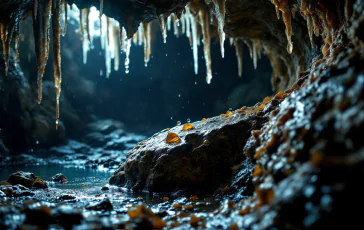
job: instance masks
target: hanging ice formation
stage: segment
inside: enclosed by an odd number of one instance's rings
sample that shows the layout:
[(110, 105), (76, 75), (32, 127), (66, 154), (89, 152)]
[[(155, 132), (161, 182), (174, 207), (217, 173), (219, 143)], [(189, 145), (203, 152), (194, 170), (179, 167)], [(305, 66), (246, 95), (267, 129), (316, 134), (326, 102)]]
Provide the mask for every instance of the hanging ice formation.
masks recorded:
[[(120, 52), (125, 52), (125, 73), (129, 72), (130, 59), (129, 58), (131, 45), (144, 46), (144, 63), (146, 67), (150, 60), (151, 50), (152, 22), (142, 22), (132, 40), (127, 38), (125, 29), (115, 20), (103, 15), (103, 7), (104, 1), (100, 0), (99, 12), (93, 7), (79, 11), (75, 5), (71, 6), (68, 12), (67, 0), (33, 0), (32, 16), (37, 68), (38, 104), (42, 102), (42, 80), (49, 55), (50, 47), (50, 25), (52, 21), (52, 36), (54, 83), (56, 91), (56, 123), (58, 127), (59, 111), (59, 99), (61, 91), (61, 70), (60, 35), (65, 36), (69, 14), (79, 14), (80, 31), (83, 51), (83, 60), (86, 64), (88, 51), (93, 48), (92, 44), (94, 36), (100, 37), (102, 48), (105, 54), (106, 77), (110, 76), (113, 61), (114, 71), (118, 71), (120, 63)], [(158, 17), (162, 33), (163, 41), (166, 42), (167, 32), (174, 28), (174, 33), (177, 37), (184, 33), (188, 39), (192, 49), (194, 64), (194, 73), (198, 75), (198, 50), (201, 35), (203, 36), (204, 54), (206, 65), (206, 80), (209, 84), (212, 78), (210, 46), (210, 24), (217, 22), (222, 57), (224, 57), (224, 47), (225, 35), (224, 31), (225, 13), (225, 0), (205, 0), (206, 4), (211, 5), (215, 13), (211, 14), (207, 5), (201, 4), (200, 8), (192, 8), (188, 3), (183, 13), (162, 14)], [(308, 33), (312, 47), (314, 47), (313, 35), (322, 37), (324, 42), (322, 52), (326, 58), (331, 55), (336, 37), (334, 33), (336, 26), (332, 19), (335, 15), (319, 13), (321, 7), (307, 0), (301, 0), (301, 4), (295, 4), (290, 0), (269, 0), (275, 5), (278, 20), (282, 11), (282, 17), (286, 28), (285, 32), (287, 39), (287, 53), (293, 53), (292, 30), (292, 14), (299, 11), (307, 23)], [(9, 67), (9, 59), (11, 42), (14, 41), (14, 59), (16, 64), (18, 60), (20, 17), (16, 16), (12, 23), (0, 22), (0, 34), (5, 62), (5, 75), (8, 75)], [(249, 48), (255, 69), (257, 68), (258, 60), (264, 48), (258, 40), (243, 40)], [(242, 58), (243, 42), (234, 38), (229, 38), (230, 44), (235, 46), (238, 63), (238, 75), (242, 77)], [(271, 60), (275, 67), (273, 71), (272, 81), (277, 88), (276, 79), (282, 75), (280, 69), (281, 62), (277, 60)], [(264, 52), (271, 59), (273, 58), (272, 52), (265, 48)], [(101, 30), (96, 30), (97, 26)]]

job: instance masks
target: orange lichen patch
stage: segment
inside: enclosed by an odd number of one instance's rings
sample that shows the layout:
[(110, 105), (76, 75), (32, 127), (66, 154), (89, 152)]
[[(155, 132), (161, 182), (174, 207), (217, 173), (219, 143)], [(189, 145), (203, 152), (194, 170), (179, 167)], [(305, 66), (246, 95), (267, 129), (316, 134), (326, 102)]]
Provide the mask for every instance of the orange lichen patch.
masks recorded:
[(157, 220), (154, 220), (153, 224), (153, 228), (156, 229), (161, 229), (165, 227), (166, 227), (166, 222), (160, 219), (155, 219)]
[(229, 229), (232, 230), (238, 230), (239, 228), (237, 224), (235, 223), (233, 223), (230, 227)]
[(67, 181), (66, 177), (65, 179), (64, 177), (62, 180), (62, 183), (66, 183)]
[(226, 116), (228, 116), (232, 114), (233, 114), (233, 112), (229, 110), (226, 112)]
[(136, 150), (140, 148), (139, 144), (138, 146), (135, 146), (134, 149), (136, 149)]
[(262, 205), (268, 204), (272, 202), (274, 198), (274, 193), (273, 189), (256, 189), (256, 191), (257, 197), (260, 202), (261, 206)]
[(245, 111), (247, 108), (248, 107), (244, 106), (240, 109), (236, 111), (240, 113), (241, 113)]
[(190, 200), (194, 202), (196, 202), (199, 198), (195, 195), (191, 195), (189, 199)]
[(169, 133), (168, 134), (166, 138), (166, 143), (171, 144), (176, 144), (180, 143), (181, 139), (179, 137), (176, 133), (171, 132)]
[(163, 197), (164, 202), (165, 201), (169, 201), (169, 198), (167, 197)]
[(248, 214), (250, 211), (250, 206), (246, 206), (244, 209), (240, 210), (239, 211), (239, 215), (243, 216), (244, 215)]
[(184, 125), (182, 129), (183, 131), (187, 131), (192, 130), (195, 128), (192, 124), (188, 123)]
[(254, 170), (253, 173), (253, 177), (257, 177), (262, 175), (262, 170), (260, 164), (257, 164), (257, 165)]
[(224, 114), (220, 114), (220, 117), (224, 117), (226, 115)]
[(210, 144), (208, 140), (205, 140), (203, 143), (204, 146), (209, 146), (209, 144)]
[(204, 219), (194, 216), (196, 215), (191, 215), (191, 217), (190, 222), (191, 226), (196, 227), (199, 225), (199, 221), (200, 222)]
[(267, 97), (264, 98), (262, 103), (264, 103), (264, 104), (272, 100), (271, 99), (268, 95)]
[(285, 92), (281, 91), (277, 93), (274, 97), (274, 99), (279, 100), (285, 99), (287, 96), (287, 94)]
[(182, 211), (177, 215), (182, 218), (190, 216), (189, 215), (189, 214), (185, 212)]
[(166, 128), (167, 131), (171, 130), (169, 129), (171, 128)]
[(261, 130), (254, 130), (251, 132), (254, 138), (257, 139), (259, 136), (260, 134), (261, 136), (262, 132)]
[(254, 158), (255, 159), (259, 160), (261, 157), (261, 153), (265, 151), (267, 149), (263, 146), (262, 146), (258, 148), (257, 147)]
[(186, 210), (193, 210), (194, 207), (191, 205), (185, 205), (182, 207)]
[(265, 104), (263, 104), (258, 107), (260, 109), (264, 109), (265, 108)]
[(178, 203), (174, 203), (176, 204), (173, 204), (173, 208), (177, 209), (181, 209), (182, 207), (182, 205)]
[(208, 120), (205, 118), (202, 119), (203, 123), (204, 122)]
[(36, 178), (34, 181), (32, 186), (38, 188), (46, 188), (48, 187), (46, 183), (41, 179), (42, 178), (37, 177)]
[(130, 218), (135, 219), (135, 218), (139, 218), (141, 215), (143, 210), (143, 206), (141, 205), (139, 206), (138, 206), (134, 209), (130, 210), (127, 212)]
[(322, 162), (323, 158), (322, 154), (321, 154), (318, 152), (314, 152), (311, 157), (311, 163), (316, 167)]
[(11, 185), (9, 182), (5, 181), (0, 181), (0, 185)]

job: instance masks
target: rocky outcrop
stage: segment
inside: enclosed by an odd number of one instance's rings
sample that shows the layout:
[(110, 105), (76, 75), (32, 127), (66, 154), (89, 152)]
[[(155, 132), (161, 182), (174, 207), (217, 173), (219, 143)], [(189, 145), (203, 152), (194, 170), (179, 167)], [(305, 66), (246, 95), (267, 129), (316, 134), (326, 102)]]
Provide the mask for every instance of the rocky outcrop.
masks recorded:
[[(123, 166), (118, 169), (110, 180), (110, 184), (124, 185), (120, 184), (125, 180), (125, 186), (134, 189), (140, 190), (145, 189), (156, 192), (170, 192), (179, 190), (198, 191), (206, 193), (213, 192), (218, 186), (227, 182), (231, 175), (233, 166), (240, 163), (246, 158), (242, 151), (247, 140), (250, 135), (251, 130), (260, 129), (267, 120), (267, 113), (273, 109), (275, 104), (279, 103), (279, 99), (275, 99), (266, 104), (259, 104), (254, 107), (233, 111), (229, 111), (225, 114), (189, 124), (177, 126), (168, 130), (164, 130), (141, 142), (132, 150), (128, 154), (127, 158)], [(167, 136), (178, 135), (177, 142), (173, 142), (168, 143)]]

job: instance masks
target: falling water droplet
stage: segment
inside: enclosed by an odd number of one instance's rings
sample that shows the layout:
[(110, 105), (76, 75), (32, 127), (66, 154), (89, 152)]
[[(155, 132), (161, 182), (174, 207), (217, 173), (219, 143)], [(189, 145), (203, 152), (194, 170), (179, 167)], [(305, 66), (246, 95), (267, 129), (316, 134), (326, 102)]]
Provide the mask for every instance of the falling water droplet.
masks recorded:
[(191, 119), (189, 117), (187, 120), (187, 123), (190, 123), (191, 121)]

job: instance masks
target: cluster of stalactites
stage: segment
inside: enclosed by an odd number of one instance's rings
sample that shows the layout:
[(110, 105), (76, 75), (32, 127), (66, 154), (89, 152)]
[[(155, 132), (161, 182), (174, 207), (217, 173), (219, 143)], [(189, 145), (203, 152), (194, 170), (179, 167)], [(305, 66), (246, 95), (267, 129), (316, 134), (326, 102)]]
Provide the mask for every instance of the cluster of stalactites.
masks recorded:
[(306, 21), (310, 40), (312, 48), (314, 49), (313, 34), (318, 37), (320, 36), (324, 39), (324, 44), (322, 47), (322, 52), (325, 58), (326, 57), (330, 56), (333, 52), (335, 40), (338, 37), (336, 33), (337, 33), (338, 19), (334, 12), (331, 12), (328, 6), (326, 6), (324, 1), (318, 0), (301, 0), (301, 4), (295, 4), (293, 0), (270, 0), (275, 6), (276, 10), (277, 18), (280, 19), (280, 11), (282, 12), (283, 20), (285, 24), (286, 28), (286, 34), (288, 42), (287, 49), (288, 53), (292, 53), (293, 49), (292, 34), (293, 36), (291, 19), (295, 17), (296, 12), (300, 12)]

